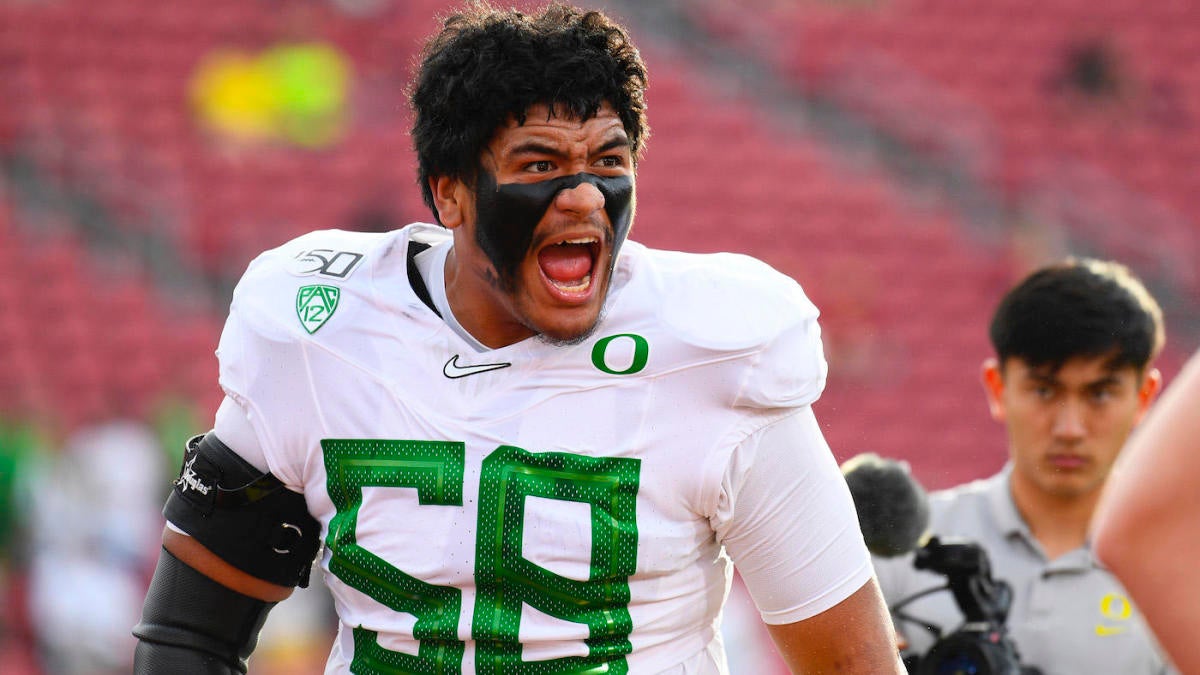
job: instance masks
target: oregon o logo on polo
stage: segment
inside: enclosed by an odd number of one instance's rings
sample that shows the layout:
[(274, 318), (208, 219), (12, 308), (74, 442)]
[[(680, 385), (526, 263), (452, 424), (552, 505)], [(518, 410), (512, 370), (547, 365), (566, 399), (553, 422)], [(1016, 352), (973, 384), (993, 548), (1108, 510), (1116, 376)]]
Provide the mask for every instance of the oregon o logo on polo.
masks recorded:
[(1112, 620), (1126, 620), (1130, 618), (1132, 614), (1132, 606), (1129, 600), (1125, 596), (1115, 593), (1108, 593), (1102, 597), (1100, 605), (1101, 613), (1105, 618)]
[(340, 297), (340, 289), (334, 286), (322, 285), (307, 285), (299, 288), (296, 299), (296, 311), (302, 325), (309, 334), (313, 334), (326, 323), (336, 310)]
[[(593, 348), (591, 356), (593, 365), (598, 369), (606, 373), (617, 375), (624, 375), (636, 373), (644, 369), (648, 361), (649, 346), (645, 338), (636, 334), (626, 333), (609, 336), (597, 341)], [(633, 354), (627, 354), (631, 350)]]

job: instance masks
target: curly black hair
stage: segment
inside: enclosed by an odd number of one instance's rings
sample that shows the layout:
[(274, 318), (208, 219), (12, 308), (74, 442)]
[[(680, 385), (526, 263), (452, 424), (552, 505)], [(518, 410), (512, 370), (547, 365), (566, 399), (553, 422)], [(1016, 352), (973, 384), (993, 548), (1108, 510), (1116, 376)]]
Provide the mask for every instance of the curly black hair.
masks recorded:
[(1140, 372), (1159, 354), (1165, 342), (1162, 309), (1140, 281), (1126, 266), (1116, 262), (1072, 257), (1033, 272), (1004, 296), (994, 314), (990, 328), (990, 338), (1001, 364), (1009, 357), (1021, 358), (1034, 367), (1048, 366), (1056, 372), (1070, 358), (1109, 356), (1108, 367), (1115, 369), (1130, 365)]
[(599, 11), (584, 11), (561, 4), (550, 4), (532, 16), (513, 9), (497, 10), (485, 2), (474, 2), (444, 20), (442, 30), (426, 42), (409, 96), (415, 113), (412, 135), (418, 159), (418, 179), (424, 200), (438, 219), (429, 177), (448, 176), (474, 184), (482, 151), (500, 127), (511, 118), (523, 125), (527, 110), (534, 104), (547, 104), (583, 121), (593, 117), (605, 101), (613, 107), (628, 134), (635, 163), (649, 135), (644, 94), (648, 81), (645, 65), (625, 29)]

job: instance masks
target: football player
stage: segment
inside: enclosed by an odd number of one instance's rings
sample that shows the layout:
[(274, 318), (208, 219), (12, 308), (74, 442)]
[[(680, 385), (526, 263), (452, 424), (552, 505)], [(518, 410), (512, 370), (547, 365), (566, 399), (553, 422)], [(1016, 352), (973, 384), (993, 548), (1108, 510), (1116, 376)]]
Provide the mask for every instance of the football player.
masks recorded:
[(796, 283), (755, 260), (735, 254), (697, 255), (652, 250), (627, 239), (635, 211), (635, 167), (647, 137), (644, 64), (624, 29), (601, 14), (553, 4), (533, 16), (474, 5), (447, 20), (426, 46), (412, 92), (420, 186), (438, 224), (416, 224), (385, 234), (316, 231), (257, 257), (240, 281), (219, 347), (220, 383), (226, 394), (211, 432), (192, 441), (168, 505), (164, 546), (137, 633), (137, 673), (243, 673), (268, 610), (305, 578), (316, 553), (341, 619), (327, 673), (725, 673), (718, 623), (735, 563), (788, 664), (803, 672), (900, 673), (902, 667), (849, 494), (811, 410), (826, 380), (816, 310)]

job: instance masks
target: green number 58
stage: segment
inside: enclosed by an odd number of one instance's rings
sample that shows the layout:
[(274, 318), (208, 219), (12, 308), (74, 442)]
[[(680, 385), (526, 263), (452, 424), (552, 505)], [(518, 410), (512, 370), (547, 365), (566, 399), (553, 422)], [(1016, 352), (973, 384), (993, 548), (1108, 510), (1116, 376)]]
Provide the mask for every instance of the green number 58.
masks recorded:
[[(478, 589), (470, 629), (477, 648), (477, 672), (540, 675), (628, 672), (625, 656), (631, 652), (628, 578), (635, 572), (637, 547), (636, 502), (641, 460), (626, 458), (602, 458), (564, 453), (534, 453), (512, 446), (501, 446), (483, 460), (478, 499), (475, 581)], [(359, 675), (370, 673), (450, 674), (460, 671), (465, 645), (457, 636), (462, 593), (457, 587), (430, 585), (403, 572), (356, 543), (356, 528), (365, 486), (416, 488), (419, 504), (461, 506), (466, 447), (459, 442), (352, 439), (322, 441), (329, 493), (337, 510), (325, 542), (331, 554), (329, 570), (343, 582), (393, 610), (415, 615), (414, 637), (421, 642), (417, 655), (390, 651), (379, 645), (376, 632), (360, 627), (354, 629), (355, 654), (350, 670)], [(590, 573), (586, 581), (567, 578), (529, 561), (522, 553), (526, 498), (530, 496), (589, 504), (591, 517)], [(587, 625), (589, 654), (542, 661), (523, 661), (518, 636), (522, 604), (559, 619)]]

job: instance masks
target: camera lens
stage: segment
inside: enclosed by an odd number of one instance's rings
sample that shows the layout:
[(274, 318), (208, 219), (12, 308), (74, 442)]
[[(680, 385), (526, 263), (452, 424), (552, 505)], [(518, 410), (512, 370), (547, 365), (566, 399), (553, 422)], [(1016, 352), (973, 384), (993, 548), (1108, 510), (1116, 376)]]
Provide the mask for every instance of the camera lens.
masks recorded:
[(919, 675), (1018, 675), (1021, 671), (1015, 654), (1003, 643), (993, 642), (988, 634), (974, 631), (961, 631), (945, 638), (937, 643), (922, 660), (918, 671)]
[(986, 666), (981, 666), (975, 658), (971, 655), (960, 652), (959, 653), (942, 655), (931, 670), (935, 675), (983, 675), (988, 672)]

